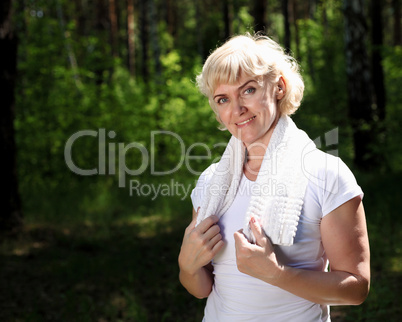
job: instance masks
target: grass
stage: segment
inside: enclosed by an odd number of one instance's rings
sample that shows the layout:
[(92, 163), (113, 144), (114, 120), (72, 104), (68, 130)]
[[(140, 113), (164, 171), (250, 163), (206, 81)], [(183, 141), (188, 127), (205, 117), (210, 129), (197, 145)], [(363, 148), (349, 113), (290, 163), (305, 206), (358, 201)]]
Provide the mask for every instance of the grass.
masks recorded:
[(1, 252), (2, 266), (0, 276), (2, 283), (0, 298), (1, 307), (0, 321), (170, 321), (178, 320), (192, 321), (201, 320), (202, 304), (187, 294), (178, 281), (177, 257), (180, 245), (183, 225), (177, 225), (161, 220), (157, 215), (144, 221), (131, 221), (112, 223), (108, 228), (87, 224), (71, 226), (61, 226), (42, 224), (29, 224), (18, 235), (3, 242)]
[[(62, 208), (58, 213), (69, 212), (70, 220), (52, 220), (50, 215), (41, 217), (36, 215), (40, 209), (26, 213), (26, 224), (19, 233), (2, 238), (0, 248), (0, 321), (201, 321), (205, 302), (190, 296), (178, 281), (177, 259), (184, 230), (190, 216), (188, 200), (184, 202), (145, 204), (124, 212), (128, 205), (123, 203), (113, 206), (116, 211), (98, 206), (89, 218), (82, 210)], [(398, 205), (401, 175), (394, 175), (387, 177), (366, 177), (358, 178), (365, 192), (365, 204), (369, 230), (372, 256), (372, 286), (368, 299), (360, 306), (341, 306), (332, 308), (332, 321), (399, 321), (401, 311), (399, 290), (402, 286), (402, 233)], [(55, 199), (52, 203), (55, 208), (60, 200)], [(96, 222), (96, 213), (103, 219)]]

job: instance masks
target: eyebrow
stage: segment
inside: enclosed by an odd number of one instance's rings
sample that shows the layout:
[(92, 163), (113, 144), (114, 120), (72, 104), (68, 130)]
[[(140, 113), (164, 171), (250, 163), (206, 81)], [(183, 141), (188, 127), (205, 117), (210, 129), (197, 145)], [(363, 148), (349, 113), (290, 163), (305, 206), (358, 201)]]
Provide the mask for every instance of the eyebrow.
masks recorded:
[[(251, 79), (245, 82), (245, 83), (238, 87), (238, 90), (240, 90), (247, 86), (248, 84), (252, 82), (256, 82), (257, 84), (257, 81), (253, 79)], [(216, 98), (221, 96), (225, 96), (225, 94), (218, 94), (213, 97), (214, 101)]]

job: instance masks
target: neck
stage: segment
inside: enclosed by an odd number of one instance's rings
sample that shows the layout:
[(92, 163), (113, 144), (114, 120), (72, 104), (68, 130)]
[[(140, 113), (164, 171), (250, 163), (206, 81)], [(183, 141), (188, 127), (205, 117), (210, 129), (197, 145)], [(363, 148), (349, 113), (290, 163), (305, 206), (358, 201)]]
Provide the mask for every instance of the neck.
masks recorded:
[(269, 143), (275, 128), (279, 120), (280, 116), (279, 114), (274, 121), (272, 125), (265, 135), (259, 140), (250, 144), (245, 143), (246, 151), (246, 158), (244, 163), (244, 167), (243, 171), (250, 180), (255, 181), (258, 175), (259, 170), (263, 161)]
[(280, 117), (279, 112), (269, 129), (265, 134), (263, 137), (252, 143), (244, 143), (245, 146), (247, 151), (247, 158), (246, 160), (247, 162), (255, 160), (260, 160), (260, 164), (261, 163), (264, 156), (268, 147), (270, 141), (275, 128), (278, 122)]

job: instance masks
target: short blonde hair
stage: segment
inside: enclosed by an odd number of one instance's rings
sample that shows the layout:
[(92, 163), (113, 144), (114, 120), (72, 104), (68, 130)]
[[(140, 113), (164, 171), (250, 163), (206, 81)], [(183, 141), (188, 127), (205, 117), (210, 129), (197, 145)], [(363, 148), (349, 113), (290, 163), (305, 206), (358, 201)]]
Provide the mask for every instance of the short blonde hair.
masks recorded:
[(274, 86), (281, 76), (286, 84), (286, 88), (284, 96), (278, 103), (280, 113), (286, 115), (290, 115), (294, 113), (300, 105), (303, 96), (304, 88), (304, 83), (299, 71), (299, 66), (294, 58), (286, 54), (281, 46), (269, 37), (260, 34), (252, 35), (248, 34), (233, 37), (220, 47), (215, 50), (208, 58), (204, 64), (202, 71), (196, 78), (198, 87), (202, 94), (208, 97), (211, 108), (213, 109), (219, 121), (216, 105), (213, 99), (213, 95), (217, 87), (221, 84), (235, 84), (243, 73), (252, 77), (261, 77)]

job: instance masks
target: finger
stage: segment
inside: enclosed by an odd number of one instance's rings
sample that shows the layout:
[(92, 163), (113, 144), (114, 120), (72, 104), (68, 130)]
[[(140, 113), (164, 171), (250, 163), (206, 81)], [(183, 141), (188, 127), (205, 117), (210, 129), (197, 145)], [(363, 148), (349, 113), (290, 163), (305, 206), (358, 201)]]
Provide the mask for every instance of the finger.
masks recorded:
[(221, 250), (224, 245), (224, 241), (223, 240), (219, 240), (213, 247), (212, 250), (214, 254), (216, 254)]
[(199, 211), (200, 211), (200, 207), (198, 207), (196, 211), (193, 207), (192, 216), (193, 221), (194, 219), (198, 219)]
[(197, 212), (193, 207), (192, 212), (192, 220), (189, 225), (188, 225), (186, 229), (185, 234), (187, 234), (193, 230), (195, 228), (197, 221), (198, 214), (200, 207), (198, 207), (197, 210)]
[(216, 245), (216, 244), (222, 240), (222, 235), (218, 233), (218, 234), (215, 235), (210, 241), (211, 248), (214, 249)]
[(188, 227), (191, 231), (192, 230), (195, 228), (197, 220), (197, 218), (194, 218), (191, 222)]
[(194, 230), (196, 223), (196, 218), (193, 218), (193, 219), (190, 224), (189, 224), (185, 230), (184, 234), (185, 236), (189, 234)]
[(258, 220), (253, 216), (254, 217), (251, 217), (249, 224), (252, 232), (254, 235), (256, 240), (256, 244), (260, 245), (258, 246), (263, 246), (265, 243), (265, 238), (266, 236), (263, 230), (262, 231), (262, 227)]
[(245, 243), (248, 243), (248, 241), (244, 234), (242, 229), (234, 233), (235, 245), (235, 246), (239, 246)]
[(200, 232), (204, 234), (211, 226), (217, 223), (219, 219), (217, 216), (213, 215), (211, 215), (203, 220), (197, 227), (197, 230), (198, 228)]
[(205, 238), (208, 240), (210, 240), (218, 234), (220, 233), (220, 229), (219, 225), (215, 224), (211, 226), (210, 227), (204, 234)]

